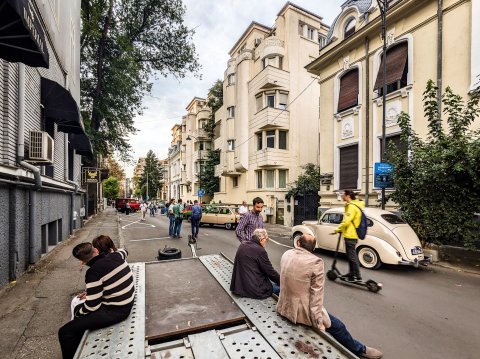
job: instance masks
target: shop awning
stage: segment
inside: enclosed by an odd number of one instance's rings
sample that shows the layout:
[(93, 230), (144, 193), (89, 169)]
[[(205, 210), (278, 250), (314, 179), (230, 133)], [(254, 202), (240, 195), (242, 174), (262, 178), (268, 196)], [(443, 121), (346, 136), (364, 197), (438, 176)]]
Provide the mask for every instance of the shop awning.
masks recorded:
[(85, 133), (81, 134), (69, 134), (69, 141), (73, 148), (75, 149), (76, 153), (85, 156), (89, 157), (93, 157), (92, 145), (88, 137)]
[(33, 67), (49, 67), (49, 55), (44, 32), (33, 0), (0, 0), (0, 57), (10, 62), (20, 62)]
[(58, 125), (58, 131), (66, 133), (84, 134), (85, 132), (83, 122), (81, 118), (78, 106), (69, 91), (54, 81), (41, 77), (41, 103), (44, 107), (44, 113), (47, 121), (55, 121)]

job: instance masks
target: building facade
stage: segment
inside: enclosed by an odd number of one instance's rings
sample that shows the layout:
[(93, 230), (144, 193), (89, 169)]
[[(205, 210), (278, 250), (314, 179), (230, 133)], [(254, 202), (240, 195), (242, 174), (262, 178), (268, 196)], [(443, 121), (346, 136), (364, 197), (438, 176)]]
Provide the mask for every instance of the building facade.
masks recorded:
[(284, 195), (302, 172), (302, 166), (308, 163), (319, 164), (318, 128), (318, 112), (319, 90), (316, 77), (306, 71), (304, 67), (318, 57), (319, 49), (325, 42), (329, 28), (322, 21), (321, 17), (288, 2), (278, 13), (273, 28), (253, 22), (233, 46), (224, 76), (223, 105), (215, 114), (215, 133), (214, 148), (221, 151), (220, 163), (215, 170), (215, 175), (221, 176), (220, 189), (214, 196), (215, 202), (230, 203), (240, 203), (246, 199), (250, 204), (254, 197), (260, 196), (265, 202), (265, 213), (269, 222), (290, 225), (294, 223), (293, 199), (287, 200)]
[[(383, 87), (381, 21), (380, 12), (376, 1), (364, 0), (360, 1), (346, 1), (328, 33), (327, 46), (322, 49), (318, 58), (307, 66), (308, 71), (320, 77), (320, 167), (325, 174), (320, 186), (321, 206), (341, 205), (340, 192), (344, 189), (358, 190), (369, 206), (376, 206), (381, 198), (381, 190), (373, 187), (373, 165), (381, 160), (381, 144), (383, 121), (383, 106), (385, 106), (385, 133), (387, 141), (402, 146), (397, 118), (402, 111), (409, 114), (413, 130), (423, 138), (427, 133), (427, 123), (424, 117), (422, 95), (429, 79), (441, 84), (442, 91), (448, 86), (465, 98), (478, 82), (480, 77), (480, 0), (415, 1), (411, 0), (390, 1), (386, 19), (386, 33), (387, 49), (386, 104), (382, 100)], [(395, 203), (387, 203), (387, 207), (393, 208)]]
[(181, 191), (182, 173), (181, 175), (182, 163), (181, 155), (182, 137), (182, 124), (175, 124), (172, 128), (172, 139), (171, 146), (168, 151), (168, 159), (169, 171), (168, 176), (169, 188), (168, 197), (177, 199), (181, 197), (183, 193)]
[[(0, 215), (0, 286), (14, 280), (31, 265), (82, 225), (82, 217), (88, 213), (88, 202), (81, 184), (81, 165), (93, 156), (90, 142), (85, 133), (79, 110), (80, 96), (80, 1), (68, 2), (57, 0), (4, 0), (0, 10), (0, 197), (4, 205)], [(90, 180), (98, 179), (100, 173), (91, 171)]]

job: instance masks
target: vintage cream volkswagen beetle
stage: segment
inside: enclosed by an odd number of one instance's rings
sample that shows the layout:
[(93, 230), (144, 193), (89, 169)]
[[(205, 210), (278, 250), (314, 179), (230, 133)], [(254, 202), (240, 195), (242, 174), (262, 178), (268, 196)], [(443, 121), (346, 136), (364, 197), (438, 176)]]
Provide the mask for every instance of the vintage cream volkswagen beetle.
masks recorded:
[[(398, 265), (410, 265), (416, 267), (420, 264), (427, 265), (431, 262), (431, 257), (425, 257), (419, 240), (416, 234), (410, 226), (394, 213), (376, 208), (365, 208), (364, 212), (367, 217), (368, 225), (367, 235), (363, 241), (359, 239), (356, 248), (360, 264), (365, 268), (376, 269), (380, 267), (382, 263)], [(316, 238), (318, 248), (335, 251), (339, 236), (331, 234), (342, 221), (344, 213), (344, 207), (330, 208), (324, 212), (319, 221), (306, 221), (292, 228), (292, 239), (295, 246), (297, 238), (304, 233), (313, 234)], [(345, 247), (343, 239), (340, 243), (339, 253), (345, 253)]]

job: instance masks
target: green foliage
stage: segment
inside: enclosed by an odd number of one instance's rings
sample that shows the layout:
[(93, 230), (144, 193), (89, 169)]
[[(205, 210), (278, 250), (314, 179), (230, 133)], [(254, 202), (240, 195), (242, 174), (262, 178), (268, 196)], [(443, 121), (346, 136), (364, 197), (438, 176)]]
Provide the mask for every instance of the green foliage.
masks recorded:
[(185, 8), (180, 0), (81, 0), (81, 21), (82, 25), (80, 74), (81, 78), (81, 100), (82, 116), (96, 153), (107, 155), (117, 150), (123, 158), (129, 158), (128, 136), (136, 131), (133, 120), (135, 116), (142, 113), (142, 99), (151, 89), (152, 74), (171, 75), (182, 78), (189, 72), (197, 73), (199, 66), (192, 39), (193, 32), (184, 25)]
[(320, 167), (312, 163), (309, 163), (301, 167), (304, 169), (304, 173), (298, 177), (297, 181), (295, 181), (285, 196), (287, 199), (301, 195), (308, 194), (317, 194), (319, 190), (321, 177), (320, 172)]
[(103, 185), (104, 197), (110, 200), (116, 199), (119, 195), (120, 188), (118, 179), (115, 177), (110, 176), (105, 180), (103, 181)]
[(480, 133), (469, 131), (469, 127), (480, 113), (479, 107), (480, 91), (472, 93), (467, 103), (448, 86), (442, 98), (444, 119), (449, 126), (443, 126), (438, 114), (436, 100), (437, 88), (433, 82), (429, 80), (424, 96), (424, 110), (429, 132), (426, 140), (422, 140), (412, 129), (408, 115), (403, 112), (398, 120), (402, 133), (402, 141), (408, 144), (409, 156), (392, 146), (389, 150), (390, 159), (395, 166), (395, 192), (389, 197), (399, 205), (402, 215), (413, 228), (423, 242), (465, 246), (469, 248), (480, 248), (480, 223), (474, 221), (474, 213), (480, 213)]
[(144, 171), (139, 179), (137, 184), (137, 188), (141, 190), (139, 192), (142, 197), (147, 198), (147, 180), (148, 182), (148, 194), (149, 198), (155, 198), (158, 192), (163, 185), (163, 175), (161, 169), (161, 167), (155, 154), (152, 150), (149, 150), (146, 157)]

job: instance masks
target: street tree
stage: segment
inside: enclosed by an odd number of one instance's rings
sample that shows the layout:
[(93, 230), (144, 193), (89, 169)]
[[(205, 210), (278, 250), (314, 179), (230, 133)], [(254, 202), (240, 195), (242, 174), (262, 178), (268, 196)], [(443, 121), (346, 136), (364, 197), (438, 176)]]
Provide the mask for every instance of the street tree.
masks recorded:
[[(388, 150), (389, 159), (395, 166), (394, 178), (395, 190), (389, 197), (398, 204), (404, 218), (413, 228), (423, 242), (457, 245), (473, 248), (480, 248), (480, 222), (475, 219), (475, 213), (480, 213), (480, 131), (470, 131), (471, 126), (480, 114), (479, 106), (480, 90), (474, 91), (466, 102), (448, 86), (442, 97), (443, 116), (439, 113), (436, 98), (438, 89), (433, 82), (429, 81), (423, 97), (425, 119), (428, 124), (428, 136), (423, 140), (412, 130), (409, 115), (403, 112), (399, 117), (398, 122), (401, 129), (401, 141), (408, 146), (409, 154), (391, 144)], [(441, 121), (446, 119), (446, 123)]]
[(125, 172), (124, 170), (116, 160), (111, 156), (108, 156), (106, 160), (106, 165), (109, 170), (109, 175), (116, 178), (120, 181), (124, 180), (125, 178)]
[(308, 163), (302, 167), (304, 173), (298, 176), (296, 181), (289, 185), (290, 189), (288, 191), (285, 196), (288, 200), (291, 196), (292, 197), (302, 196), (306, 194), (317, 194), (319, 190), (320, 186), (321, 176), (320, 171), (320, 167), (312, 163)]
[(143, 172), (138, 181), (138, 185), (137, 185), (140, 190), (142, 197), (149, 198), (156, 197), (157, 193), (163, 185), (163, 176), (159, 162), (157, 157), (153, 151), (149, 150), (146, 157), (145, 162), (145, 166)]
[(112, 200), (116, 199), (119, 195), (120, 188), (118, 179), (115, 177), (111, 176), (104, 180), (103, 183), (103, 189), (104, 197), (110, 200)]
[(81, 0), (81, 61), (80, 65), (81, 85), (81, 109), (82, 117), (96, 153), (107, 155), (116, 150), (123, 158), (129, 158), (130, 148), (127, 137), (136, 131), (133, 120), (135, 116), (142, 113), (142, 98), (151, 91), (153, 75), (160, 74), (164, 76), (171, 75), (182, 79), (189, 71), (196, 75), (200, 67), (192, 40), (193, 31), (183, 24), (186, 10), (181, 0)]

